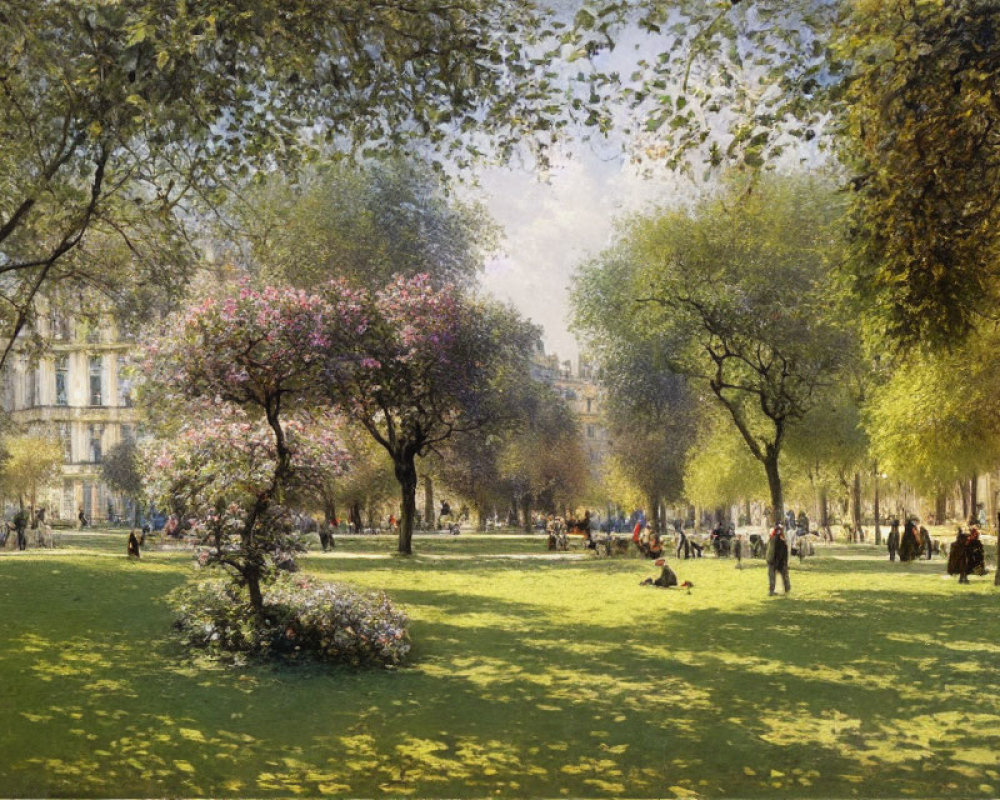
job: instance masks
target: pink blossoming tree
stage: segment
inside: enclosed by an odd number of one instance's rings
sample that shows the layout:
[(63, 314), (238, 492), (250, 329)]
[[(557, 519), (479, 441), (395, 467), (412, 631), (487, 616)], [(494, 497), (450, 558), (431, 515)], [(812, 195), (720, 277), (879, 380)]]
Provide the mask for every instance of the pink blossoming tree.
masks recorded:
[(417, 460), (460, 431), (474, 430), (494, 418), (499, 404), (495, 395), (501, 376), (514, 372), (526, 375), (526, 358), (536, 331), (509, 311), (494, 305), (468, 300), (452, 288), (434, 289), (425, 275), (397, 278), (381, 291), (353, 293), (341, 282), (328, 283), (323, 295), (335, 310), (325, 334), (327, 345), (323, 386), (331, 402), (349, 417), (358, 422), (391, 457), (401, 494), (401, 514), (398, 550), (405, 555), (412, 552), (411, 543), (416, 506)]
[(206, 298), (192, 307), (177, 325), (146, 348), (145, 369), (154, 402), (171, 406), (183, 423), (165, 438), (152, 459), (151, 486), (159, 503), (183, 506), (207, 547), (207, 561), (231, 568), (238, 583), (246, 588), (252, 606), (259, 615), (263, 608), (261, 582), (273, 575), (276, 565), (295, 549), (290, 512), (284, 504), (284, 495), (294, 484), (297, 474), (320, 470), (337, 472), (345, 467), (346, 455), (337, 442), (337, 422), (330, 413), (309, 411), (319, 380), (320, 358), (329, 344), (326, 331), (333, 309), (326, 300), (297, 290), (269, 288), (259, 291), (244, 285), (232, 296)]

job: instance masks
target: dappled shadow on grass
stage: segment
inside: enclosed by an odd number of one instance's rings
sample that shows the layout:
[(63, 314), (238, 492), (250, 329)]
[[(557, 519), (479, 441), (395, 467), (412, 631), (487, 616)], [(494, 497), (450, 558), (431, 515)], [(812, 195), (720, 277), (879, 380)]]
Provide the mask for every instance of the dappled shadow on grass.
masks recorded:
[(931, 575), (901, 577), (877, 567), (845, 571), (827, 558), (793, 568), (793, 596), (767, 599), (760, 564), (736, 573), (731, 562), (671, 563), (696, 584), (692, 594), (638, 587), (638, 578), (654, 570), (647, 562), (595, 561), (581, 564), (399, 561), (362, 564), (313, 560), (316, 571), (363, 586), (382, 586), (413, 615), (414, 664), (399, 672), (257, 667), (234, 671), (190, 659), (164, 636), (170, 620), (161, 596), (190, 574), (180, 561), (152, 564), (68, 559), (0, 564), (0, 603), (20, 610), (7, 626), (0, 664), (5, 676), (0, 783), (10, 795), (305, 795), (532, 796), (681, 796), (691, 792), (721, 796), (961, 796), (997, 794), (998, 652), (992, 615), (976, 618), (970, 596)]

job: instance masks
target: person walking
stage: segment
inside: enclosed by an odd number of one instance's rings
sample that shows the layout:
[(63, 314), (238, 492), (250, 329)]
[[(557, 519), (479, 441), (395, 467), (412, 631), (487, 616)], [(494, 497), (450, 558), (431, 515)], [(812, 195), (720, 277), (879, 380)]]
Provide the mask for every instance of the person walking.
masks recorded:
[(28, 521), (27, 513), (22, 508), (14, 515), (13, 522), (16, 534), (17, 549), (21, 551), (25, 550), (27, 545), (26, 536), (26, 532)]
[(789, 564), (789, 552), (782, 525), (778, 523), (771, 531), (766, 555), (766, 560), (768, 567), (769, 596), (775, 595), (776, 578), (779, 573), (781, 575), (785, 594), (790, 593)]

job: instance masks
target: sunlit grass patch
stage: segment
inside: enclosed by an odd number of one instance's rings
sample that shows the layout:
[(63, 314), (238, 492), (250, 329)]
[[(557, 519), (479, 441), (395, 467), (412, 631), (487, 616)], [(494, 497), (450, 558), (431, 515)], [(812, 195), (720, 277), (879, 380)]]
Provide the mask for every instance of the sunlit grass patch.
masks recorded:
[(305, 571), (363, 588), (383, 588), (412, 617), (412, 665), (393, 673), (310, 667), (232, 669), (187, 656), (170, 636), (166, 592), (193, 576), (189, 552), (149, 551), (138, 565), (124, 559), (124, 536), (94, 534), (86, 548), (0, 556), (0, 600), (8, 611), (1, 640), (0, 787), (9, 796), (321, 796), (747, 796), (770, 797), (994, 796), (1000, 793), (1000, 677), (996, 672), (999, 624), (988, 610), (998, 597), (989, 576), (964, 587), (942, 578), (943, 562), (892, 566), (873, 548), (834, 548), (792, 570), (792, 595), (768, 598), (764, 565), (708, 558), (671, 564), (692, 591), (639, 586), (657, 568), (637, 559), (550, 560), (541, 541), (514, 542), (537, 559), (489, 558), (511, 554), (512, 540), (448, 542), (448, 558), (413, 557), (345, 558), (336, 554), (303, 558)]

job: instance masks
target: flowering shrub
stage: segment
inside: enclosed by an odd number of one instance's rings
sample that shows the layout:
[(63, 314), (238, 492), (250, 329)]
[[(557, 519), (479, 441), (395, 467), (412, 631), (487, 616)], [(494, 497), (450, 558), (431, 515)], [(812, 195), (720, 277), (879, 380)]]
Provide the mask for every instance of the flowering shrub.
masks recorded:
[(285, 575), (267, 585), (264, 594), (264, 614), (262, 618), (255, 617), (245, 594), (234, 583), (218, 580), (201, 581), (181, 587), (170, 594), (168, 601), (176, 614), (175, 626), (188, 646), (206, 649), (216, 656), (234, 659), (278, 657), (286, 659), (346, 663), (355, 666), (397, 666), (405, 660), (411, 647), (407, 627), (408, 619), (403, 612), (395, 608), (384, 593), (362, 593), (341, 584), (321, 582), (299, 575)]

